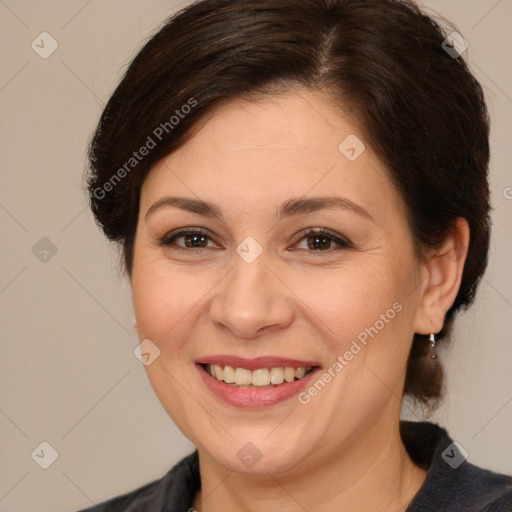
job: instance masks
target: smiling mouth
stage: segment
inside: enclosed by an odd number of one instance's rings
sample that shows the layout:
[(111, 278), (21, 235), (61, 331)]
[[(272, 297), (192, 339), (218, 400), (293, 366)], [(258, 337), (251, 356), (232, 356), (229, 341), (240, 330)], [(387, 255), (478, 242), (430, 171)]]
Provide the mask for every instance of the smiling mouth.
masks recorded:
[(296, 381), (301, 379), (310, 373), (315, 367), (311, 366), (307, 367), (283, 367), (261, 368), (252, 371), (248, 369), (226, 365), (212, 364), (201, 364), (205, 371), (213, 378), (235, 388), (254, 388), (261, 389), (272, 388)]

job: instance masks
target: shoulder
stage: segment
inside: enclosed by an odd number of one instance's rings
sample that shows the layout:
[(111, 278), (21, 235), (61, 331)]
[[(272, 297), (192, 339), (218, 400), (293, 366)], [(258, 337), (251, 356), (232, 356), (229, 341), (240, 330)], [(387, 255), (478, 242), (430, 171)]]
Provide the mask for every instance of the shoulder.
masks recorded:
[(163, 510), (168, 510), (169, 505), (177, 505), (177, 509), (186, 511), (192, 502), (196, 493), (200, 486), (197, 450), (181, 460), (174, 466), (160, 479), (147, 484), (135, 490), (108, 500), (86, 509), (82, 509), (78, 512), (142, 512), (148, 510), (154, 511)]
[(498, 473), (482, 468), (466, 462), (462, 464), (458, 470), (457, 478), (453, 482), (454, 486), (452, 496), (452, 502), (467, 504), (465, 510), (472, 510), (484, 512), (512, 512), (512, 476)]
[(464, 511), (469, 512), (512, 512), (512, 476), (498, 473), (477, 466), (467, 461), (467, 454), (462, 446), (452, 440), (444, 429), (432, 423), (424, 422), (418, 423), (406, 422), (401, 425), (402, 439), (412, 459), (419, 465), (427, 469), (427, 477), (406, 512), (421, 512), (442, 510), (446, 512)]

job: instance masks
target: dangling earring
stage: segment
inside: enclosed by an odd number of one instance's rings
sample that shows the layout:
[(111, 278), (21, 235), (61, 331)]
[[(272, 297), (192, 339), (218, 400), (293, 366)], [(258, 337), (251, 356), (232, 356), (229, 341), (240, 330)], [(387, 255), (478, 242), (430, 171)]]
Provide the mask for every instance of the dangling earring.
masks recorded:
[(437, 359), (437, 355), (435, 353), (435, 344), (436, 346), (435, 334), (431, 333), (430, 336), (429, 341), (430, 339), (430, 348), (432, 353), (431, 358), (433, 359)]
[(136, 318), (137, 317), (133, 316), (133, 328), (134, 332), (137, 332), (137, 323)]

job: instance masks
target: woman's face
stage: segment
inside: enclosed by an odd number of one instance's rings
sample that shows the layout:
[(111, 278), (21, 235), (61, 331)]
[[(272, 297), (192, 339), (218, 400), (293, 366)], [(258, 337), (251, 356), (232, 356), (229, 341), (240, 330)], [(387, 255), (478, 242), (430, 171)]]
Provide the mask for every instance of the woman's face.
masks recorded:
[[(399, 416), (406, 363), (420, 308), (420, 264), (415, 257), (403, 203), (388, 179), (381, 162), (364, 142), (359, 128), (322, 96), (304, 90), (255, 102), (229, 101), (212, 113), (191, 141), (153, 167), (142, 188), (132, 276), (133, 301), (140, 339), (145, 341), (148, 377), (160, 401), (182, 432), (205, 454), (231, 470), (245, 472), (287, 472), (310, 468), (347, 452), (364, 441), (369, 448), (396, 427)], [(256, 385), (237, 387), (206, 374), (204, 363), (217, 363), (225, 380), (253, 379)], [(286, 368), (315, 367), (303, 379), (295, 380), (297, 373)], [(171, 198), (188, 199), (179, 204)]]

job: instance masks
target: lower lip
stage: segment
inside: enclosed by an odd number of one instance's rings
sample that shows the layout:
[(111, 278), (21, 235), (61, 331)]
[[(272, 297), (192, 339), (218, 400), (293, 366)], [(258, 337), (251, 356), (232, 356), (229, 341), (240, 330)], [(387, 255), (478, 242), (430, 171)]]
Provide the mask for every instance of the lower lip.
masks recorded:
[(230, 405), (237, 407), (248, 408), (261, 408), (274, 405), (290, 398), (298, 394), (310, 381), (320, 368), (314, 368), (309, 374), (298, 380), (288, 383), (284, 383), (273, 388), (257, 389), (259, 388), (237, 388), (216, 379), (209, 374), (201, 364), (195, 364), (205, 384), (210, 390), (215, 395)]

